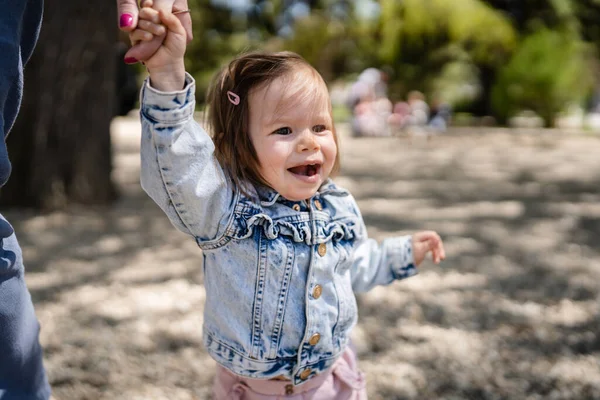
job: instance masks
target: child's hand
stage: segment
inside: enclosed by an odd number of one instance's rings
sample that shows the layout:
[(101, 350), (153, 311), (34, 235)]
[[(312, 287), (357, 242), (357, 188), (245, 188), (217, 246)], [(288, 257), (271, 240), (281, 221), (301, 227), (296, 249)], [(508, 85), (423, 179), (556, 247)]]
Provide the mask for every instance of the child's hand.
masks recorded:
[(186, 32), (178, 18), (170, 12), (158, 11), (150, 8), (153, 2), (146, 0), (139, 13), (138, 27), (129, 36), (133, 44), (143, 41), (147, 41), (164, 34), (166, 29), (167, 34), (161, 46), (145, 63), (149, 73), (152, 86), (159, 90), (166, 91), (174, 91), (183, 89), (185, 81), (185, 74), (184, 57), (186, 46)]
[(415, 262), (417, 266), (423, 261), (427, 253), (431, 252), (433, 261), (434, 263), (439, 264), (440, 261), (445, 259), (445, 252), (441, 238), (435, 231), (424, 231), (416, 233), (412, 236), (413, 254)]

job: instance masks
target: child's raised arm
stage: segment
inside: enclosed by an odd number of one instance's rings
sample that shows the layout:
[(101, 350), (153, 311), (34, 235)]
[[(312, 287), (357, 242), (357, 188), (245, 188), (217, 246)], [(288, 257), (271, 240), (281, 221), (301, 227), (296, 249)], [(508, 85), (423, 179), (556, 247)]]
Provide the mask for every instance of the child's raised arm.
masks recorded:
[(184, 58), (186, 43), (186, 33), (178, 18), (173, 13), (153, 10), (151, 1), (145, 0), (139, 14), (138, 28), (130, 34), (132, 42), (151, 40), (158, 35), (166, 33), (164, 41), (154, 55), (145, 62), (150, 78), (142, 86), (141, 107), (141, 120), (142, 124), (140, 181), (143, 189), (165, 213), (178, 229), (195, 237), (198, 242), (216, 240), (224, 235), (234, 203), (234, 194), (229, 186), (222, 169), (214, 156), (214, 145), (210, 137), (193, 119), (195, 104), (195, 83), (193, 77), (185, 73)]
[(142, 41), (149, 41), (167, 31), (164, 41), (154, 55), (147, 60), (145, 64), (149, 74), (152, 87), (161, 91), (168, 92), (181, 90), (185, 82), (185, 73), (184, 56), (186, 48), (187, 36), (185, 29), (177, 17), (170, 12), (158, 11), (146, 6), (152, 2), (146, 2), (144, 7), (140, 10), (138, 28), (129, 34), (133, 44)]

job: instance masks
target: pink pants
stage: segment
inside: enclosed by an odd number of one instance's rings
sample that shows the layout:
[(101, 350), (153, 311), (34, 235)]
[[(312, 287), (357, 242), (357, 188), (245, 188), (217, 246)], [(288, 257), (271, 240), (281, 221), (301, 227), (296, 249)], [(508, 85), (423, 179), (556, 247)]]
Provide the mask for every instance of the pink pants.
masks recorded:
[(354, 351), (349, 346), (343, 355), (334, 363), (332, 367), (302, 384), (294, 387), (290, 381), (268, 380), (245, 378), (236, 375), (218, 364), (213, 389), (213, 400), (277, 400), (281, 399), (294, 400), (367, 400), (366, 382), (364, 375), (358, 368)]

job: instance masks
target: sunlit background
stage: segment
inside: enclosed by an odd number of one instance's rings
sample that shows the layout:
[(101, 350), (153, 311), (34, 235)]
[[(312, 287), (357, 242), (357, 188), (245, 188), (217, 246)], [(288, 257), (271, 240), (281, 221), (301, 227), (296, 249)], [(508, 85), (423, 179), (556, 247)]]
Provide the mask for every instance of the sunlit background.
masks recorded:
[[(195, 36), (186, 53), (186, 67), (197, 81), (198, 121), (202, 120), (204, 93), (215, 71), (240, 52), (257, 49), (297, 51), (319, 70), (329, 86), (340, 142), (342, 169), (337, 183), (353, 191), (371, 234), (376, 239), (427, 229), (437, 230), (445, 240), (448, 259), (439, 267), (426, 261), (417, 277), (359, 296), (359, 323), (353, 335), (372, 399), (600, 399), (600, 36), (600, 0), (189, 0)], [(25, 96), (19, 119), (7, 142), (14, 172), (0, 194), (3, 212), (14, 226), (24, 251), (28, 282), (41, 323), (46, 365), (56, 399), (208, 399), (215, 366), (200, 342), (204, 299), (201, 253), (192, 239), (178, 232), (140, 188), (138, 94), (146, 73), (143, 66), (122, 63), (129, 39), (118, 31), (115, 2), (47, 1), (41, 37), (25, 76)]]

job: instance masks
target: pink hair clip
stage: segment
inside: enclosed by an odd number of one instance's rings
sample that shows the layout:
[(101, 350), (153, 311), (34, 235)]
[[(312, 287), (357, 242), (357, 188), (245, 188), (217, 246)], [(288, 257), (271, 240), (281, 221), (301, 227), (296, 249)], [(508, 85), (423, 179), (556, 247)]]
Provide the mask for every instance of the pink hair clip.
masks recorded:
[(234, 105), (238, 105), (240, 102), (240, 97), (236, 94), (231, 91), (227, 91), (227, 96), (229, 101)]

